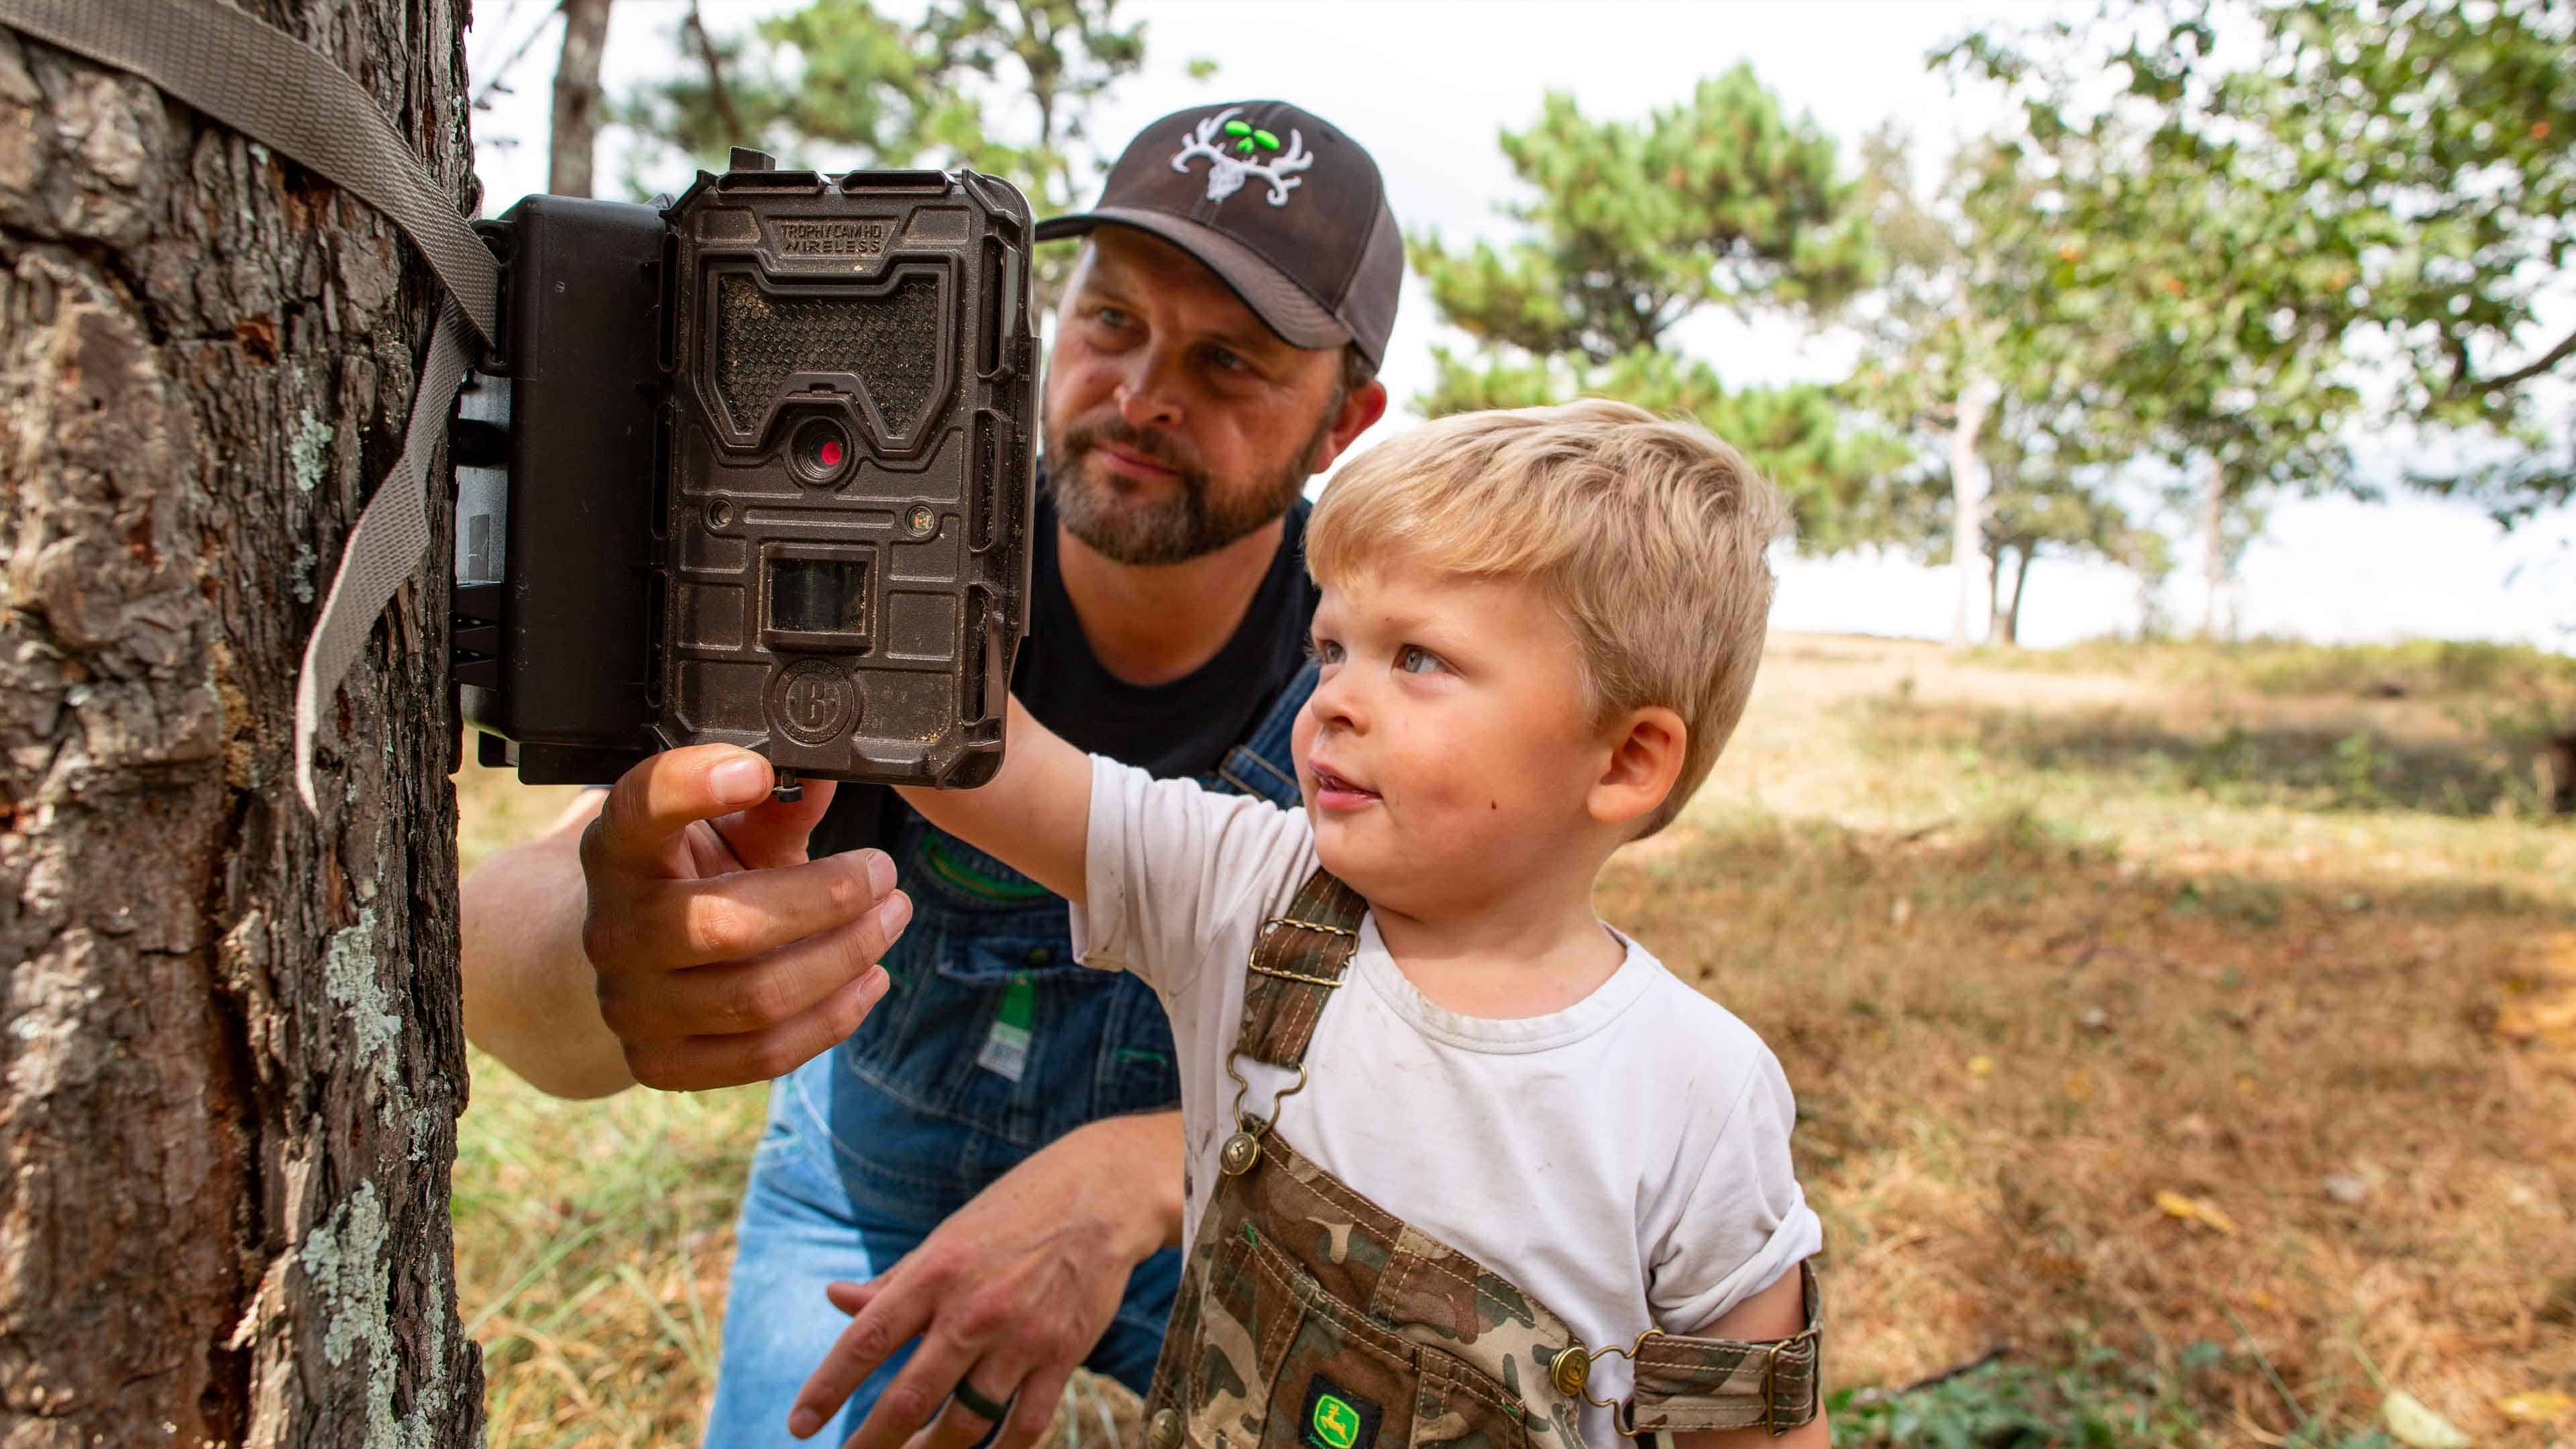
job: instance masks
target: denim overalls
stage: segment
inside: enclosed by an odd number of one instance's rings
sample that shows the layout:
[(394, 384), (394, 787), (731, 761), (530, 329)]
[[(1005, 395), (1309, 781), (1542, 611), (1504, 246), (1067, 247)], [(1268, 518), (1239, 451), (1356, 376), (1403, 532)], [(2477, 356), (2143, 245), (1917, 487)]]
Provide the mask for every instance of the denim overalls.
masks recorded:
[[(1072, 959), (1066, 903), (988, 855), (906, 813), (894, 849), (898, 879), (915, 904), (913, 921), (884, 960), (893, 984), (850, 1039), (773, 1083), (767, 1130), (752, 1161), (724, 1327), (723, 1359), (705, 1441), (710, 1449), (801, 1445), (784, 1428), (793, 1395), (849, 1320), (823, 1297), (826, 1282), (872, 1278), (1011, 1166), (1076, 1126), (1107, 1116), (1176, 1107), (1180, 1096), (1169, 1022), (1151, 989), (1131, 976), (1083, 967)], [(1180, 1273), (1180, 1253), (1166, 1249), (1135, 1270), (1122, 1308), (1087, 1365), (1145, 1391)], [(1289, 732), (1317, 677), (1310, 662), (1202, 784), (1298, 808)], [(812, 1443), (836, 1443), (851, 1433), (909, 1355), (909, 1349), (879, 1368)]]

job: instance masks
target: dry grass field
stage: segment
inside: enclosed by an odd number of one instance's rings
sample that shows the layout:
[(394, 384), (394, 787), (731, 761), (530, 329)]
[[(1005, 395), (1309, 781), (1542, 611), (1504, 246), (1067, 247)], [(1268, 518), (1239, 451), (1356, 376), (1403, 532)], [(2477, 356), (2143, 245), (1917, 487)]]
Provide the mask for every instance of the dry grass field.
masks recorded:
[[(1741, 734), (1683, 823), (1629, 852), (1604, 881), (1601, 908), (1769, 1039), (1801, 1095), (1800, 1171), (1827, 1225), (1832, 1381), (1846, 1397), (1836, 1439), (1851, 1442), (2384, 1445), (2383, 1396), (2399, 1388), (2486, 1445), (2576, 1443), (2576, 1348), (2576, 824), (2543, 818), (2528, 759), (2496, 731), (2556, 663), (2512, 652), (2125, 649), (1957, 659), (1930, 645), (1780, 636)], [(465, 1315), (485, 1349), (495, 1445), (689, 1444), (711, 1378), (735, 1195), (761, 1120), (762, 1090), (554, 1103), (479, 1057), (455, 1192)], [(460, 782), (468, 860), (556, 810), (553, 795), (475, 771)], [(1988, 1366), (1906, 1395), (1887, 1392), (2002, 1351)]]

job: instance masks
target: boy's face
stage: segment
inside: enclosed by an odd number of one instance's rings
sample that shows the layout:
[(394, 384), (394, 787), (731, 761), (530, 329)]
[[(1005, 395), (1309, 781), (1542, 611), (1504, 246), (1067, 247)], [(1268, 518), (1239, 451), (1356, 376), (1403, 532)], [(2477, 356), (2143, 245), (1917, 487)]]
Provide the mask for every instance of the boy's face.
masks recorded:
[(1587, 811), (1587, 798), (1611, 755), (1611, 742), (1592, 716), (1581, 685), (1579, 646), (1570, 628), (1538, 588), (1524, 581), (1463, 578), (1393, 560), (1324, 589), (1311, 630), (1322, 665), (1319, 685), (1295, 723), (1294, 757), (1322, 864), (1379, 907), (1425, 918), (1476, 909), (1516, 883), (1554, 877), (1601, 827)]

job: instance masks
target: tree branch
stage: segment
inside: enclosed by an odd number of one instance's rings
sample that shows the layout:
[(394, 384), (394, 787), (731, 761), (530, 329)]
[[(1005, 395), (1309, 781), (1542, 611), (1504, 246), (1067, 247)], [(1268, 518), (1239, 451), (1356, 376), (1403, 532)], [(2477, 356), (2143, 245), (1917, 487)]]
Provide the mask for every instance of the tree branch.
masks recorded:
[(2462, 364), (2462, 381), (2468, 390), (2491, 392), (2511, 387), (2552, 370), (2557, 363), (2576, 353), (2576, 331), (2572, 331), (2548, 351), (2526, 366), (2493, 378), (2472, 381), (2466, 377), (2466, 353), (2464, 344), (2459, 347)]
[(505, 83), (510, 73), (530, 51), (536, 41), (550, 25), (562, 5), (556, 4), (545, 8), (536, 24), (500, 64), (493, 68), (487, 79), (473, 92), (471, 107), (477, 110), (488, 109), (493, 94), (509, 94), (511, 90)]
[(728, 145), (756, 145), (759, 139), (746, 133), (725, 83), (720, 59), (703, 21), (698, 0), (692, 0), (684, 26), (703, 59), (708, 78), (710, 99), (726, 129)]

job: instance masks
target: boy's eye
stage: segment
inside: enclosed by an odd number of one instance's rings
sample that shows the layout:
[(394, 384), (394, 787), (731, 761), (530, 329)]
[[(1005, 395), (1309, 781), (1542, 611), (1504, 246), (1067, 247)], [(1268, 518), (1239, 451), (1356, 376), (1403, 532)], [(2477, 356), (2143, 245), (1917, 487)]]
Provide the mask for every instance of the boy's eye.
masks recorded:
[(1406, 645), (1401, 648), (1396, 660), (1398, 671), (1422, 673), (1435, 671), (1442, 667), (1442, 662), (1437, 656), (1418, 646)]
[(1337, 641), (1326, 639), (1316, 639), (1310, 646), (1311, 651), (1320, 662), (1326, 665), (1333, 665), (1341, 663), (1343, 658), (1343, 646)]

